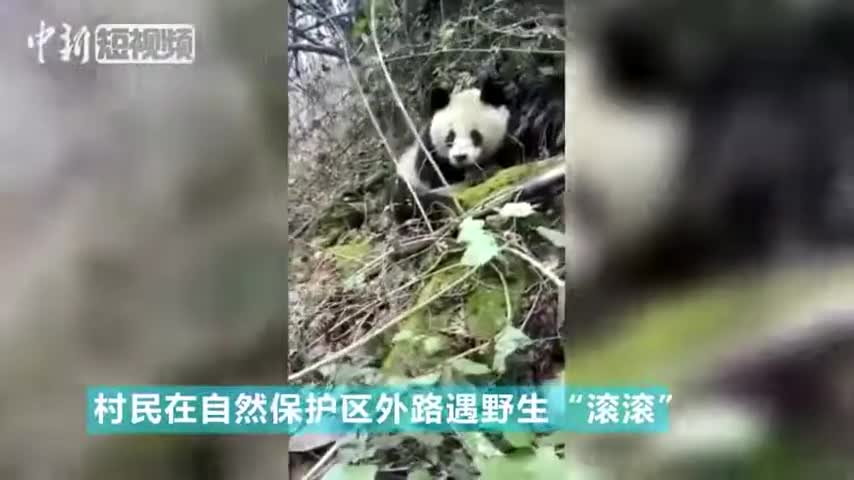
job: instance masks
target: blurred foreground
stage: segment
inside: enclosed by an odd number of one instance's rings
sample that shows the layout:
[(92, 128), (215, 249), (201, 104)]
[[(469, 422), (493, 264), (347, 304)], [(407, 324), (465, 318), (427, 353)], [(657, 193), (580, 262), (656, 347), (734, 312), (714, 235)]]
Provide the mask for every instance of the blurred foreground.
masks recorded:
[[(89, 1), (57, 2), (4, 1), (2, 16), (3, 77), (0, 81), (0, 266), (0, 479), (170, 479), (281, 478), (287, 474), (287, 439), (145, 438), (86, 438), (84, 430), (85, 384), (169, 384), (278, 383), (285, 379), (286, 278), (284, 168), (284, 77), (275, 85), (264, 56), (283, 51), (282, 5), (277, 2), (142, 2)], [(103, 65), (59, 62), (57, 54), (63, 22), (93, 32), (98, 23), (177, 23), (196, 25), (196, 64), (183, 66)], [(56, 28), (55, 39), (44, 49), (45, 64), (38, 64), (36, 49), (27, 49), (27, 36), (37, 32), (41, 20)]]
[[(578, 384), (660, 384), (671, 389), (671, 433), (654, 436), (571, 437), (567, 450), (574, 478), (689, 479), (845, 479), (854, 476), (854, 274), (854, 149), (854, 97), (850, 91), (854, 75), (854, 17), (847, 7), (831, 10), (828, 2), (682, 2), (653, 0), (645, 2), (609, 2), (635, 6), (579, 24), (594, 42), (571, 45), (568, 56), (576, 97), (569, 102), (570, 160), (576, 171), (570, 186), (581, 206), (579, 219), (568, 219), (570, 280), (566, 306), (566, 381)], [(592, 57), (599, 60), (598, 76), (585, 69)]]

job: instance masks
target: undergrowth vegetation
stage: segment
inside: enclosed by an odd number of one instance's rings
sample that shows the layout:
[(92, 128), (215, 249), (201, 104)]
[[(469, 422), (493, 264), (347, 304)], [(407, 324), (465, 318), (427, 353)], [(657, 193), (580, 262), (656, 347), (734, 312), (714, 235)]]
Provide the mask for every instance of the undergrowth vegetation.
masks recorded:
[[(564, 35), (560, 4), (550, 13), (532, 4), (491, 0), (459, 2), (403, 1), (365, 2), (336, 16), (330, 5), (292, 2), (290, 14), (290, 76), (291, 122), (289, 134), (290, 320), (290, 382), (320, 384), (447, 384), (451, 383), (508, 384), (544, 383), (556, 377), (563, 366), (559, 339), (558, 296), (563, 290), (562, 220), (558, 212), (512, 200), (513, 181), (534, 173), (529, 167), (461, 192), (467, 212), (434, 227), (417, 218), (400, 226), (393, 222), (387, 208), (395, 158), (426, 119), (419, 116), (432, 83), (463, 87), (472, 85), (478, 73), (501, 57), (502, 74), (563, 68)], [(301, 435), (290, 440), (294, 478), (517, 478), (521, 473), (536, 478), (555, 478), (562, 462), (552, 437), (469, 433), (453, 435), (382, 435), (344, 438)]]

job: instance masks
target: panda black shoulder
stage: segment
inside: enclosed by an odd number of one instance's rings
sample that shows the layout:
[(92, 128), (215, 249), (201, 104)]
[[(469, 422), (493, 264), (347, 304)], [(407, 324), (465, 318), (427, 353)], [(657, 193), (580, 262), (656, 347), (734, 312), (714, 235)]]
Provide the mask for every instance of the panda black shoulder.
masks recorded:
[[(563, 149), (564, 144), (565, 94), (563, 77), (559, 75), (546, 75), (548, 76), (524, 77), (516, 80), (511, 86), (512, 91), (509, 95), (512, 99), (510, 125), (508, 143), (512, 142), (516, 152), (521, 149), (522, 162), (559, 154)], [(521, 160), (514, 159), (517, 163)]]

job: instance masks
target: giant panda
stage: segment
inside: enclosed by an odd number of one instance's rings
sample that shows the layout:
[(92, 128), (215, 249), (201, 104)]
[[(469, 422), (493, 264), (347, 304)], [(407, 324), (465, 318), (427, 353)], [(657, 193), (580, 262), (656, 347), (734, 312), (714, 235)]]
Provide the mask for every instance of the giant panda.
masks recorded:
[[(567, 183), (567, 292), (563, 307), (563, 335), (570, 379), (574, 352), (598, 349), (599, 339), (618, 339), (611, 346), (642, 345), (652, 338), (688, 338), (684, 331), (707, 332), (710, 345), (696, 345), (698, 351), (732, 341), (733, 352), (717, 353), (707, 364), (695, 365), (700, 354), (649, 372), (671, 373), (697, 366), (695, 380), (703, 384), (705, 372), (716, 378), (710, 389), (716, 394), (747, 393), (748, 404), (758, 415), (773, 410), (789, 420), (776, 430), (820, 425), (834, 443), (850, 449), (851, 432), (838, 426), (851, 423), (850, 402), (841, 401), (839, 385), (850, 385), (838, 365), (850, 366), (852, 340), (850, 297), (832, 303), (832, 321), (826, 320), (826, 304), (812, 305), (809, 291), (802, 298), (784, 298), (801, 308), (779, 308), (781, 318), (759, 320), (750, 302), (734, 311), (720, 311), (719, 330), (712, 325), (696, 325), (694, 313), (716, 314), (717, 301), (735, 290), (748, 296), (758, 294), (758, 304), (776, 299), (765, 288), (789, 280), (793, 272), (832, 295), (848, 286), (834, 284), (829, 272), (852, 267), (851, 247), (854, 246), (854, 15), (849, 2), (799, 2), (794, 0), (684, 2), (680, 0), (621, 1), (617, 6), (591, 6), (575, 17), (578, 40), (567, 54), (573, 92), (568, 98), (567, 156), (571, 172)], [(650, 319), (665, 310), (683, 323), (670, 332)], [(798, 441), (809, 445), (807, 428), (796, 429)], [(693, 478), (701, 475), (662, 475), (653, 478)], [(614, 323), (637, 321), (643, 328)], [(727, 469), (727, 478), (744, 478)], [(785, 290), (800, 297), (801, 289)]]
[[(482, 75), (478, 87), (452, 92), (443, 87), (435, 87), (430, 94), (427, 124), (420, 133), (420, 139), (411, 143), (397, 161), (396, 176), (410, 185), (424, 207), (432, 205), (450, 208), (453, 204), (447, 188), (466, 181), (479, 181), (498, 169), (559, 154), (563, 151), (564, 93), (563, 77), (559, 75), (531, 77), (519, 76), (506, 82), (494, 74)], [(415, 214), (406, 186), (398, 182), (394, 217), (401, 223)], [(563, 173), (555, 171), (544, 174), (535, 188), (529, 188), (531, 198), (546, 191), (541, 185), (554, 186)], [(438, 170), (432, 164), (426, 152), (430, 155)]]
[(585, 258), (568, 258), (573, 283), (600, 282), (596, 288), (607, 291), (603, 284), (650, 288), (730, 268), (749, 268), (795, 256), (805, 251), (826, 253), (849, 247), (854, 239), (854, 49), (854, 22), (851, 9), (827, 3), (818, 6), (783, 0), (763, 2), (756, 12), (736, 0), (706, 3), (652, 0), (616, 2), (614, 6), (586, 10), (568, 60), (573, 77), (569, 102), (568, 159), (570, 166), (567, 226), (573, 247), (568, 254), (584, 252)]

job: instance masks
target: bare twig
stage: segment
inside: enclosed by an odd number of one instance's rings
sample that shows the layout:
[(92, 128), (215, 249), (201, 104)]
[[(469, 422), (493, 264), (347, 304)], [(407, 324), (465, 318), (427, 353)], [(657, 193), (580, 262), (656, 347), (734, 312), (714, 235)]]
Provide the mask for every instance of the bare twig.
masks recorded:
[[(421, 138), (419, 131), (411, 117), (408, 113), (392, 79), (384, 58), (383, 52), (376, 34), (377, 29), (376, 22), (376, 0), (371, 0), (370, 14), (371, 38), (378, 56), (378, 61), (385, 76), (391, 92), (407, 123), (421, 149), (422, 149), (441, 182), (448, 188), (449, 184)], [(450, 196), (450, 198), (459, 211), (463, 209), (455, 197)]]
[(381, 327), (341, 350), (334, 353), (294, 374), (288, 376), (288, 382), (294, 382), (326, 365), (339, 360), (354, 352), (396, 325), (406, 318), (425, 307), (472, 276), (478, 269), (472, 268), (458, 279), (448, 285), (444, 288), (421, 303), (398, 315)]
[(528, 263), (542, 274), (559, 288), (564, 289), (564, 282), (540, 262), (522, 251), (506, 245), (503, 250), (508, 252), (520, 258)]
[(532, 54), (555, 55), (564, 55), (564, 51), (558, 50), (527, 48), (493, 47), (495, 48), (446, 48), (439, 50), (434, 50), (390, 57), (385, 60), (388, 62), (394, 62), (424, 56), (431, 56), (450, 53), (481, 53), (510, 52)]
[[(384, 146), (397, 166), (397, 157), (388, 140), (382, 131), (381, 125), (375, 115), (365, 94), (364, 90), (352, 65), (350, 60), (349, 55), (345, 55), (345, 60), (352, 79), (359, 93), (370, 119)], [(432, 232), (432, 227), (426, 212), (420, 202), (414, 188), (408, 181), (404, 181), (412, 196), (415, 204), (422, 216), (428, 229)]]
[(492, 345), (494, 341), (488, 341), (480, 345), (473, 347), (454, 356), (450, 358), (446, 361), (437, 366), (430, 370), (431, 372), (443, 367), (445, 365), (466, 357), (470, 355), (478, 352)]
[(300, 29), (304, 32), (308, 32), (324, 25), (328, 22), (332, 20), (336, 20), (343, 17), (354, 15), (356, 11), (350, 10), (347, 11), (329, 15), (319, 20), (314, 24), (307, 27)]
[(539, 299), (542, 292), (542, 283), (538, 281), (538, 290), (535, 298), (531, 305), (525, 318), (520, 325), (520, 330), (524, 330), (525, 327), (532, 316), (533, 313), (539, 302)]
[(320, 477), (320, 474), (326, 469), (329, 462), (333, 459), (339, 448), (340, 444), (337, 442), (331, 446), (318, 461), (304, 476), (304, 480), (313, 480)]
[(332, 47), (306, 43), (288, 44), (288, 51), (295, 52), (307, 52), (336, 57), (337, 58), (345, 58), (345, 54), (339, 49)]
[(499, 278), (502, 284), (505, 299), (506, 313), (506, 319), (508, 326), (512, 321), (512, 306), (510, 297), (509, 292), (509, 288), (503, 274), (501, 272), (498, 268), (493, 265), (490, 265), (495, 272)]

